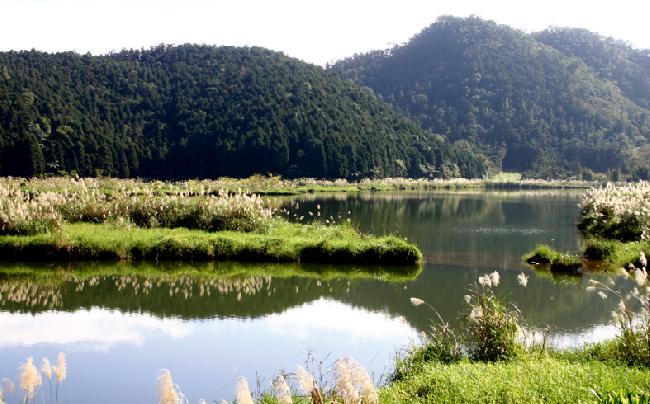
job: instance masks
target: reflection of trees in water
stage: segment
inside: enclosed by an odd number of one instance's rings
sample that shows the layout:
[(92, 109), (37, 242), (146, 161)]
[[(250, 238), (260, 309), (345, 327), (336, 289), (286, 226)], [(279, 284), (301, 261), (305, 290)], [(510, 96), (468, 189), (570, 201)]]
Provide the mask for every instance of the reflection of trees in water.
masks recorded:
[(418, 267), (402, 268), (404, 275), (393, 275), (383, 271), (381, 267), (367, 267), (363, 273), (356, 267), (293, 264), (261, 265), (228, 263), (224, 264), (208, 263), (189, 265), (151, 265), (142, 262), (136, 266), (108, 264), (79, 264), (72, 268), (61, 269), (19, 265), (3, 269), (0, 273), (0, 310), (37, 313), (49, 309), (72, 311), (82, 308), (99, 307), (118, 309), (124, 312), (147, 312), (161, 317), (176, 316), (185, 318), (236, 317), (257, 317), (272, 313), (279, 313), (291, 307), (315, 300), (323, 296), (339, 296), (350, 292), (351, 285), (357, 278), (378, 277), (385, 280), (375, 282), (390, 284), (400, 280), (413, 279), (419, 271)]
[[(426, 300), (447, 320), (454, 324), (467, 307), (463, 300), (467, 287), (486, 271), (459, 267), (427, 266), (418, 278), (407, 282), (389, 282), (373, 279), (357, 279), (338, 273), (331, 275), (315, 273), (297, 277), (296, 269), (274, 266), (270, 271), (283, 272), (282, 276), (274, 277), (268, 274), (245, 275), (237, 267), (226, 273), (176, 272), (146, 273), (146, 269), (132, 270), (122, 267), (107, 275), (77, 271), (59, 271), (59, 275), (37, 271), (21, 275), (13, 279), (2, 271), (0, 309), (12, 312), (26, 312), (35, 313), (53, 309), (69, 311), (99, 306), (124, 312), (144, 312), (161, 317), (180, 317), (186, 319), (222, 318), (226, 317), (257, 318), (276, 313), (323, 298), (333, 299), (361, 309), (405, 318), (408, 323), (422, 331), (428, 330), (432, 312), (410, 305), (409, 297), (418, 297)], [(586, 278), (558, 279), (532, 274), (527, 289), (517, 285), (515, 271), (501, 271), (502, 284), (495, 291), (506, 301), (515, 302), (531, 326), (551, 325), (558, 332), (574, 332), (596, 324), (606, 323), (616, 302), (602, 300), (595, 295), (585, 292)]]

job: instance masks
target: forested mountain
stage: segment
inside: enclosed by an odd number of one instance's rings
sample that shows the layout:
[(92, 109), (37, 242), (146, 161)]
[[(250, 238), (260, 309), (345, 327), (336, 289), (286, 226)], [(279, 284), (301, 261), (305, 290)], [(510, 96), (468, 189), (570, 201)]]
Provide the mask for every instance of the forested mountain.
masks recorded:
[[(419, 121), (424, 127), (453, 141), (464, 139), (480, 148), (505, 170), (525, 171), (532, 176), (554, 176), (573, 175), (584, 171), (613, 172), (634, 170), (625, 162), (638, 154), (639, 147), (646, 144), (650, 135), (650, 113), (648, 109), (647, 52), (634, 50), (599, 38), (583, 38), (584, 31), (570, 36), (571, 41), (562, 38), (563, 30), (553, 30), (533, 35), (477, 18), (442, 17), (404, 44), (391, 49), (360, 54), (336, 63), (331, 70), (353, 81), (369, 87), (386, 100)], [(587, 40), (594, 43), (591, 51), (582, 44)]]
[(163, 45), (149, 50), (125, 51), (102, 56), (80, 55), (75, 53), (9, 52), (0, 53), (0, 175), (30, 176), (45, 173), (76, 173), (80, 175), (131, 176), (167, 178), (246, 176), (256, 173), (273, 173), (288, 176), (332, 177), (403, 176), (482, 176), (487, 168), (487, 161), (466, 142), (450, 144), (442, 137), (428, 132), (365, 89), (323, 69), (265, 49), (187, 45), (175, 47)]
[(550, 28), (544, 31), (534, 34), (535, 38), (545, 44), (551, 46), (569, 56), (573, 56), (578, 58), (594, 70), (601, 79), (612, 81), (619, 87), (624, 95), (646, 109), (650, 108), (650, 50), (643, 50), (635, 49), (622, 41), (604, 37), (584, 29), (560, 28)]

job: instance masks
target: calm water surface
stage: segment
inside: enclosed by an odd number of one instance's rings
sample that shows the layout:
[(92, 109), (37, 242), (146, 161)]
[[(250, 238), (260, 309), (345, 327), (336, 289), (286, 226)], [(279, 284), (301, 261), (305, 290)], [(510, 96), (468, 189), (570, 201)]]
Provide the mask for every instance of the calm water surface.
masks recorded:
[[(292, 373), (298, 364), (327, 369), (337, 357), (350, 356), (361, 362), (378, 382), (390, 372), (396, 352), (418, 339), (418, 333), (427, 329), (431, 311), (410, 306), (409, 297), (423, 298), (452, 323), (467, 308), (462, 298), (467, 287), (486, 271), (500, 270), (502, 281), (497, 293), (518, 305), (530, 325), (551, 327), (556, 345), (565, 346), (612, 337), (609, 314), (614, 303), (583, 291), (589, 276), (558, 278), (532, 272), (520, 259), (540, 241), (564, 249), (580, 249), (581, 239), (575, 228), (579, 192), (533, 191), (525, 192), (385, 193), (354, 195), (310, 195), (281, 201), (295, 220), (319, 216), (324, 220), (342, 221), (349, 217), (360, 229), (378, 234), (397, 233), (419, 244), (426, 258), (422, 271), (399, 277), (381, 275), (381, 268), (372, 268), (382, 279), (355, 272), (351, 277), (341, 273), (355, 268), (316, 266), (235, 264), (129, 265), (86, 264), (73, 266), (4, 264), (0, 269), (0, 376), (16, 380), (17, 368), (30, 355), (39, 363), (44, 355), (53, 360), (57, 352), (65, 352), (68, 359), (68, 378), (59, 389), (60, 403), (155, 403), (155, 378), (160, 369), (168, 368), (191, 403), (233, 398), (237, 376), (246, 376), (253, 390), (257, 384), (267, 391), (271, 378), (282, 370)], [(517, 285), (515, 276), (523, 271), (530, 275), (527, 289)], [(19, 394), (8, 395), (8, 403), (20, 402)], [(44, 396), (49, 403), (49, 387), (45, 386)]]

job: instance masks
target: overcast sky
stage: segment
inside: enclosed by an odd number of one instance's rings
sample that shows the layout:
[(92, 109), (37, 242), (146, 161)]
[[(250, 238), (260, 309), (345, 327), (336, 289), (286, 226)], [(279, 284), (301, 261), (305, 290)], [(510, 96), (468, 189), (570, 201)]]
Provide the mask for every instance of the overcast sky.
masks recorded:
[(317, 64), (324, 64), (359, 52), (385, 48), (395, 43), (403, 43), (441, 15), (467, 16), (472, 14), (530, 32), (541, 30), (551, 25), (586, 28), (604, 35), (628, 41), (635, 47), (650, 49), (650, 0), (587, 1), (583, 0), (508, 1), (464, 0), (377, 0), (373, 1), (335, 0), (233, 0), (227, 1), (205, 0), (0, 0), (0, 50), (34, 49), (48, 51), (73, 51), (97, 54), (129, 48), (146, 48), (158, 44), (201, 43), (219, 45), (254, 45), (263, 46)]

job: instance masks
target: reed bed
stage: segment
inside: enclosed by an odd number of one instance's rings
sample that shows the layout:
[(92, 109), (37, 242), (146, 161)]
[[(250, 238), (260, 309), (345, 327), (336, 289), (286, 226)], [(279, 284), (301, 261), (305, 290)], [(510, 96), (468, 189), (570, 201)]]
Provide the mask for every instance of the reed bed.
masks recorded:
[(94, 188), (107, 195), (123, 192), (133, 195), (145, 194), (150, 192), (159, 195), (178, 195), (182, 194), (193, 196), (208, 194), (215, 195), (221, 190), (228, 192), (235, 192), (239, 190), (262, 195), (292, 195), (305, 193), (324, 192), (394, 191), (482, 188), (503, 189), (546, 189), (587, 188), (594, 186), (594, 182), (570, 180), (550, 180), (524, 179), (505, 176), (500, 176), (490, 179), (423, 179), (399, 178), (361, 179), (357, 181), (338, 179), (333, 180), (308, 178), (289, 179), (273, 176), (254, 175), (243, 179), (223, 178), (211, 180), (163, 181), (151, 181), (138, 179), (92, 178), (72, 178), (68, 177), (36, 178), (27, 179), (10, 177), (0, 178), (0, 184), (12, 188), (17, 188), (31, 192), (74, 192), (83, 188)]
[(581, 219), (580, 228), (588, 234), (592, 236), (623, 241), (634, 241), (645, 240), (650, 237), (650, 183), (642, 181), (637, 183), (623, 184), (608, 184), (604, 187), (592, 188), (584, 195), (580, 204), (581, 212)]

